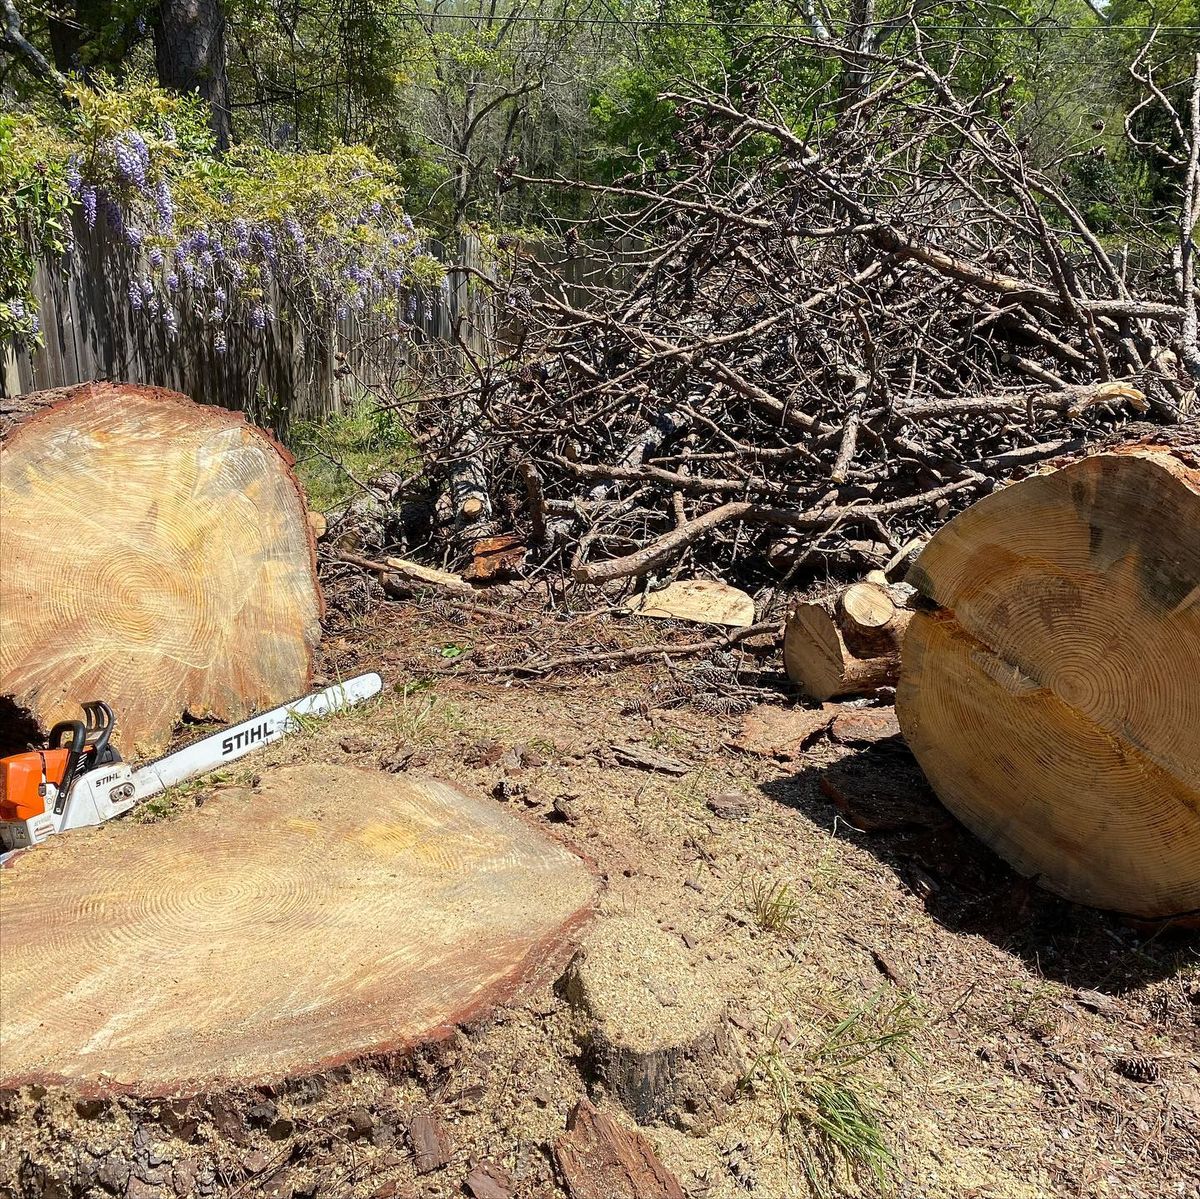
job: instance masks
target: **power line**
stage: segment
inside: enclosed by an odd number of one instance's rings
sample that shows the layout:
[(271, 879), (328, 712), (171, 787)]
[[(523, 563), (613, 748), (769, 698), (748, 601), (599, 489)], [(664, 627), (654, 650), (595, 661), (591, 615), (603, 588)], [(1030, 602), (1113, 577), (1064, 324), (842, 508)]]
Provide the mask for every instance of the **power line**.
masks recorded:
[[(486, 26), (497, 26), (517, 23), (568, 26), (587, 26), (660, 29), (728, 29), (800, 31), (808, 27), (804, 21), (743, 21), (716, 17), (705, 21), (681, 21), (662, 19), (610, 17), (562, 16), (538, 14), (478, 14), (434, 11), (418, 5), (407, 11), (398, 11), (395, 15), (402, 18), (425, 19), (435, 22), (449, 20), (464, 21)], [(1200, 24), (1156, 25), (1065, 24), (1047, 22), (1042, 23), (997, 25), (965, 24), (940, 24), (931, 27), (919, 26), (923, 33), (995, 33), (1028, 32), (1050, 34), (1147, 33), (1173, 34), (1200, 33)], [(897, 32), (914, 26), (895, 24), (892, 28)], [(849, 32), (855, 27), (847, 22), (842, 32)]]

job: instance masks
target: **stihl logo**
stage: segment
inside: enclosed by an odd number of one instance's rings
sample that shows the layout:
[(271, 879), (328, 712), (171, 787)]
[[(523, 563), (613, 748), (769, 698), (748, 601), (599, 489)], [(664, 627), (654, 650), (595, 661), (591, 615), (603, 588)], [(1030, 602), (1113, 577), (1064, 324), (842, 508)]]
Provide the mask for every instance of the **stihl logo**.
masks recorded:
[(271, 721), (264, 721), (245, 730), (223, 739), (221, 746), (222, 757), (256, 743), (266, 741), (270, 736), (272, 730)]

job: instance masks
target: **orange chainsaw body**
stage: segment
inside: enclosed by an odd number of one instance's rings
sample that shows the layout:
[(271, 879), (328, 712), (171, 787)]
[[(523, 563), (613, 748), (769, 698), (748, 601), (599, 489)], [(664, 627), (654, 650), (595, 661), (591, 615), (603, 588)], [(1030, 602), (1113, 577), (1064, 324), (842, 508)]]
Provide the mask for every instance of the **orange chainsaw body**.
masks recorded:
[(45, 812), (45, 784), (58, 786), (63, 780), (70, 750), (64, 748), (21, 753), (0, 759), (0, 821), (26, 821)]

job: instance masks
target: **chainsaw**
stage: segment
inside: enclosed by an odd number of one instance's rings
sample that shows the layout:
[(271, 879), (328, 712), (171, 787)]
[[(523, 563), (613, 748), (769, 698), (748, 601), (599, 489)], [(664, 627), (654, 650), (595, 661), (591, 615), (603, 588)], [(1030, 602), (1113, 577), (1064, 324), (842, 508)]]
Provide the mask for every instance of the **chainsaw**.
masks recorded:
[(110, 740), (116, 722), (111, 708), (101, 700), (82, 704), (85, 719), (59, 722), (50, 731), (47, 748), (0, 758), (0, 850), (13, 851), (35, 846), (53, 834), (98, 824), (122, 814), (168, 787), (219, 768), (304, 727), (305, 717), (318, 717), (358, 703), (378, 693), (383, 685), (379, 674), (369, 673), (330, 687), (207, 736), (171, 754), (135, 769), (123, 761)]

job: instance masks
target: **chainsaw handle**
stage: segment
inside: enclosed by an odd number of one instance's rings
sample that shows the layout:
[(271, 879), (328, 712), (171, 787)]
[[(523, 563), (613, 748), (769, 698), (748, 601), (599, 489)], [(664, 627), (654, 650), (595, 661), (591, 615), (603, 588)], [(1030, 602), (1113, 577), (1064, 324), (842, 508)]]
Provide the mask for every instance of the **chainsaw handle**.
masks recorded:
[(54, 815), (61, 815), (64, 810), (69, 791), (85, 749), (87, 737), (87, 729), (82, 721), (63, 721), (54, 725), (50, 731), (48, 739), (48, 748), (53, 749), (62, 748), (62, 739), (65, 734), (69, 734), (71, 739), (63, 775), (54, 804)]
[(81, 704), (87, 720), (86, 735), (92, 742), (97, 763), (105, 762), (104, 755), (115, 724), (115, 718), (111, 708), (103, 700), (95, 700)]

